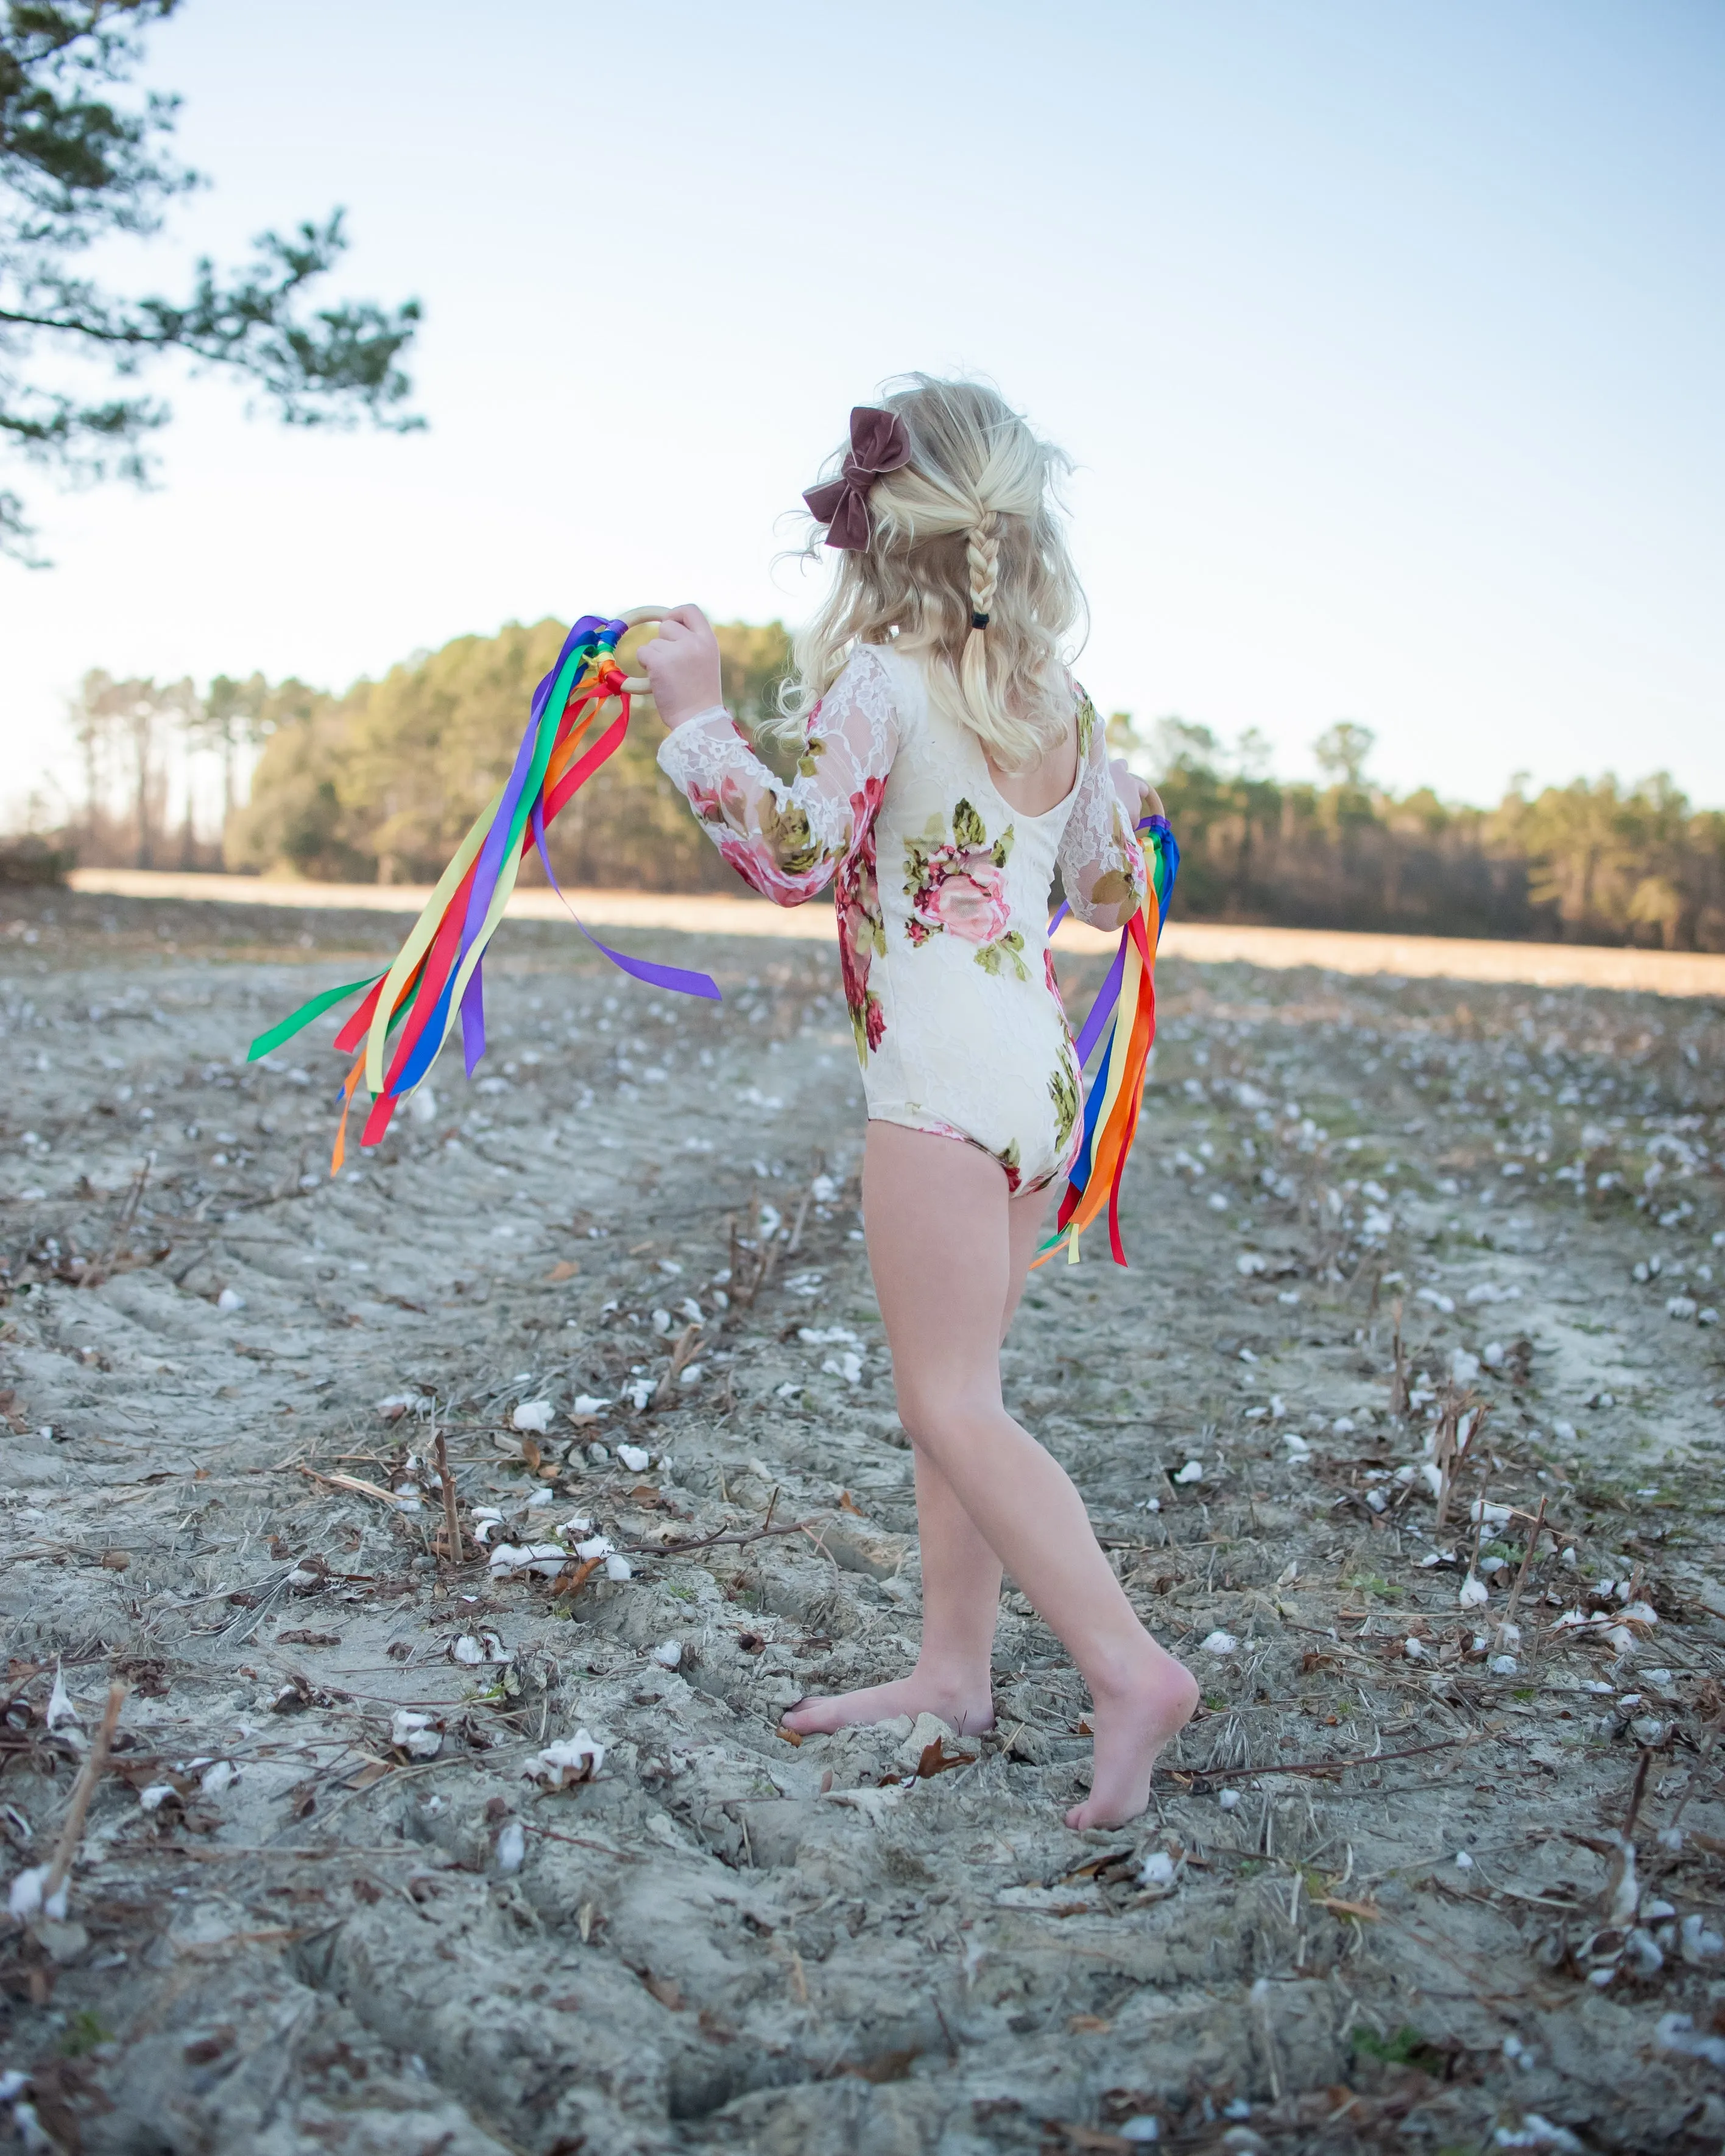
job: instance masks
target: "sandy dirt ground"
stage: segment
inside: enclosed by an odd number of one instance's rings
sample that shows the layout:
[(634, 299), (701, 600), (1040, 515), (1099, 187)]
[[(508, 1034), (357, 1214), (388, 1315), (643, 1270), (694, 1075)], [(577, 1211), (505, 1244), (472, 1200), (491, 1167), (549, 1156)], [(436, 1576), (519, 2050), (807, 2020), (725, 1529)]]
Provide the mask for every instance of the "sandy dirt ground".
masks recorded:
[[(1124, 1205), (1131, 1264), (1039, 1274), (1005, 1357), (1010, 1403), (1070, 1469), (1146, 1621), (1200, 1673), (1205, 1700), (1132, 1828), (1081, 1837), (1060, 1823), (1087, 1774), (1083, 1696), (1058, 1645), (1009, 1591), (998, 1633), (996, 1731), (965, 1741), (927, 1720), (790, 1744), (776, 1717), (798, 1695), (896, 1674), (911, 1656), (921, 1599), (909, 1460), (859, 1234), (860, 1087), (829, 949), (639, 931), (632, 947), (712, 969), (725, 1004), (671, 1009), (546, 923), (511, 923), (490, 973), (493, 1051), (471, 1086), (447, 1058), (418, 1111), (332, 1183), (330, 1025), (249, 1067), (245, 1042), (310, 992), (381, 963), (400, 927), (388, 916), (49, 893), (0, 899), (0, 1599), (8, 1657), (0, 1717), (0, 2087), (25, 2147), (72, 2151), (574, 2156), (696, 2150), (971, 2156), (990, 2151), (1718, 2149), (1725, 2143), (1725, 1575), (1717, 1471), (1725, 1424), (1725, 1015), (1716, 1000), (1167, 961), (1158, 1061)], [(1075, 1008), (1101, 967), (1082, 955), (1061, 968)]]

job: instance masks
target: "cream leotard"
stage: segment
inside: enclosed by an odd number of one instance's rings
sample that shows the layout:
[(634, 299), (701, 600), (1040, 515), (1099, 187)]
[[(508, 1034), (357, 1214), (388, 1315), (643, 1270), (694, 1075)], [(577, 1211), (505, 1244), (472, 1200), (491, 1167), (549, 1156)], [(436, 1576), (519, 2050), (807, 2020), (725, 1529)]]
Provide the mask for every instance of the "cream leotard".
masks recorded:
[(978, 737), (932, 701), (922, 665), (888, 645), (861, 645), (812, 715), (795, 778), (780, 781), (752, 752), (722, 707), (713, 707), (667, 733), (658, 757), (732, 865), (754, 887), (782, 905), (800, 904), (834, 880), (845, 988), (871, 1117), (967, 1141), (999, 1161), (1012, 1191), (1043, 1188), (1070, 1166), (1079, 1141), (1081, 1082), (1046, 940), (1049, 901), (1056, 866), (1074, 912), (1093, 926), (1117, 930), (1140, 906), (1145, 888), (1145, 860), (1110, 774), (1103, 731), (1088, 700), (1077, 690), (1079, 771), (1070, 794), (1040, 816), (1012, 808), (995, 787)]

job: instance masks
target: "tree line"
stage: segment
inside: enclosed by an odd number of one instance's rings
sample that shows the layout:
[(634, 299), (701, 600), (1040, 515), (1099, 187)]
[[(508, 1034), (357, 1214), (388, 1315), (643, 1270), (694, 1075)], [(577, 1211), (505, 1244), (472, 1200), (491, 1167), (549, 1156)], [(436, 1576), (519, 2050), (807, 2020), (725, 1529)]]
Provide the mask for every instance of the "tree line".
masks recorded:
[[(1373, 733), (1351, 722), (1332, 726), (1314, 746), (1320, 780), (1290, 783), (1271, 775), (1268, 743), (1254, 731), (1226, 746), (1206, 726), (1169, 717), (1141, 732), (1128, 713), (1108, 720), (1111, 742), (1160, 784), (1183, 849), (1179, 909), (1187, 917), (1296, 926), (1725, 950), (1725, 813), (1697, 810), (1663, 773), (1627, 786), (1610, 776), (1532, 792), (1517, 783), (1492, 809), (1445, 803), (1428, 787), (1399, 796), (1368, 778)], [(64, 833), (82, 859), (357, 881), (431, 883), (511, 767), (533, 685), (554, 661), (564, 628), (551, 620), (456, 639), (336, 695), (293, 680), (219, 676), (204, 689), (90, 675), (71, 715), (85, 772), (85, 798)], [(741, 887), (655, 766), (656, 725), (640, 725), (552, 829), (550, 851), (560, 881), (693, 892)], [(778, 623), (719, 626), (727, 706), (751, 733), (771, 709), (790, 660), (788, 632)], [(186, 775), (202, 767), (203, 793), (183, 776), (177, 819), (167, 807), (170, 751)]]
[(1197, 918), (1325, 927), (1725, 951), (1725, 812), (1697, 809), (1664, 773), (1625, 786), (1612, 775), (1534, 791), (1517, 781), (1493, 809), (1446, 803), (1428, 786), (1399, 796), (1370, 782), (1366, 769), (1375, 740), (1369, 729), (1344, 721), (1313, 744), (1323, 783), (1280, 782), (1268, 773), (1265, 742), (1250, 732), (1229, 749), (1206, 726), (1164, 719), (1142, 740), (1125, 713), (1110, 720), (1111, 740), (1156, 776), (1183, 846), (1182, 909)]

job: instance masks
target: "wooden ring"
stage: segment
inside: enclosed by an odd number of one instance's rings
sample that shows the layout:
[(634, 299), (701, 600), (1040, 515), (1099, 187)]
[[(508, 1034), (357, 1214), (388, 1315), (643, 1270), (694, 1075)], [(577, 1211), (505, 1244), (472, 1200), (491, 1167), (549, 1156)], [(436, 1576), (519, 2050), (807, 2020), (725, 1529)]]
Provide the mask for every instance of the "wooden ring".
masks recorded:
[[(651, 622), (660, 621), (667, 617), (671, 609), (653, 605), (646, 605), (626, 611), (618, 617), (629, 628)], [(651, 696), (651, 682), (644, 675), (633, 675), (624, 677), (622, 685), (622, 692), (632, 696)]]

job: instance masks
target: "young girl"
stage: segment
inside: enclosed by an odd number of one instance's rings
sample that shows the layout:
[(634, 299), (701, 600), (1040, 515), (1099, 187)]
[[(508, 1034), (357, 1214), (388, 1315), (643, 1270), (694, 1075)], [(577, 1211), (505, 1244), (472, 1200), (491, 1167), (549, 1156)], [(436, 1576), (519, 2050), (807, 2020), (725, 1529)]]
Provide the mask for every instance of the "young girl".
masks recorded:
[(641, 654), (667, 733), (658, 757), (733, 868), (777, 903), (800, 904), (835, 880), (841, 965), (869, 1109), (861, 1185), (868, 1254), (892, 1356), (899, 1412), (913, 1443), (925, 1605), (916, 1666), (896, 1682), (798, 1704), (784, 1720), (803, 1735), (931, 1711), (964, 1733), (992, 1727), (991, 1655), (1004, 1567), (1069, 1650), (1091, 1691), (1096, 1754), (1090, 1797), (1065, 1815), (1073, 1828), (1117, 1825), (1145, 1809), (1157, 1753), (1194, 1711), (1197, 1686), (1138, 1622), (1065, 1471), (1004, 1409), (999, 1352), (1040, 1238), (1050, 1192), (1072, 1162), (1081, 1133), (1081, 1081), (1055, 983), (1045, 929), (1055, 867), (1075, 913), (1103, 929), (1121, 929), (1144, 899), (1146, 868), (1133, 824), (1160, 799), (1106, 757), (1103, 728), (1059, 656), (1083, 603), (1050, 491), (1065, 462), (987, 387), (914, 376), (880, 408), (858, 408), (839, 475), (804, 497), (839, 561), (832, 594), (795, 645), (796, 675), (783, 702), (802, 754), (788, 784), (755, 755), (722, 708), (719, 649), (698, 608), (676, 608)]

